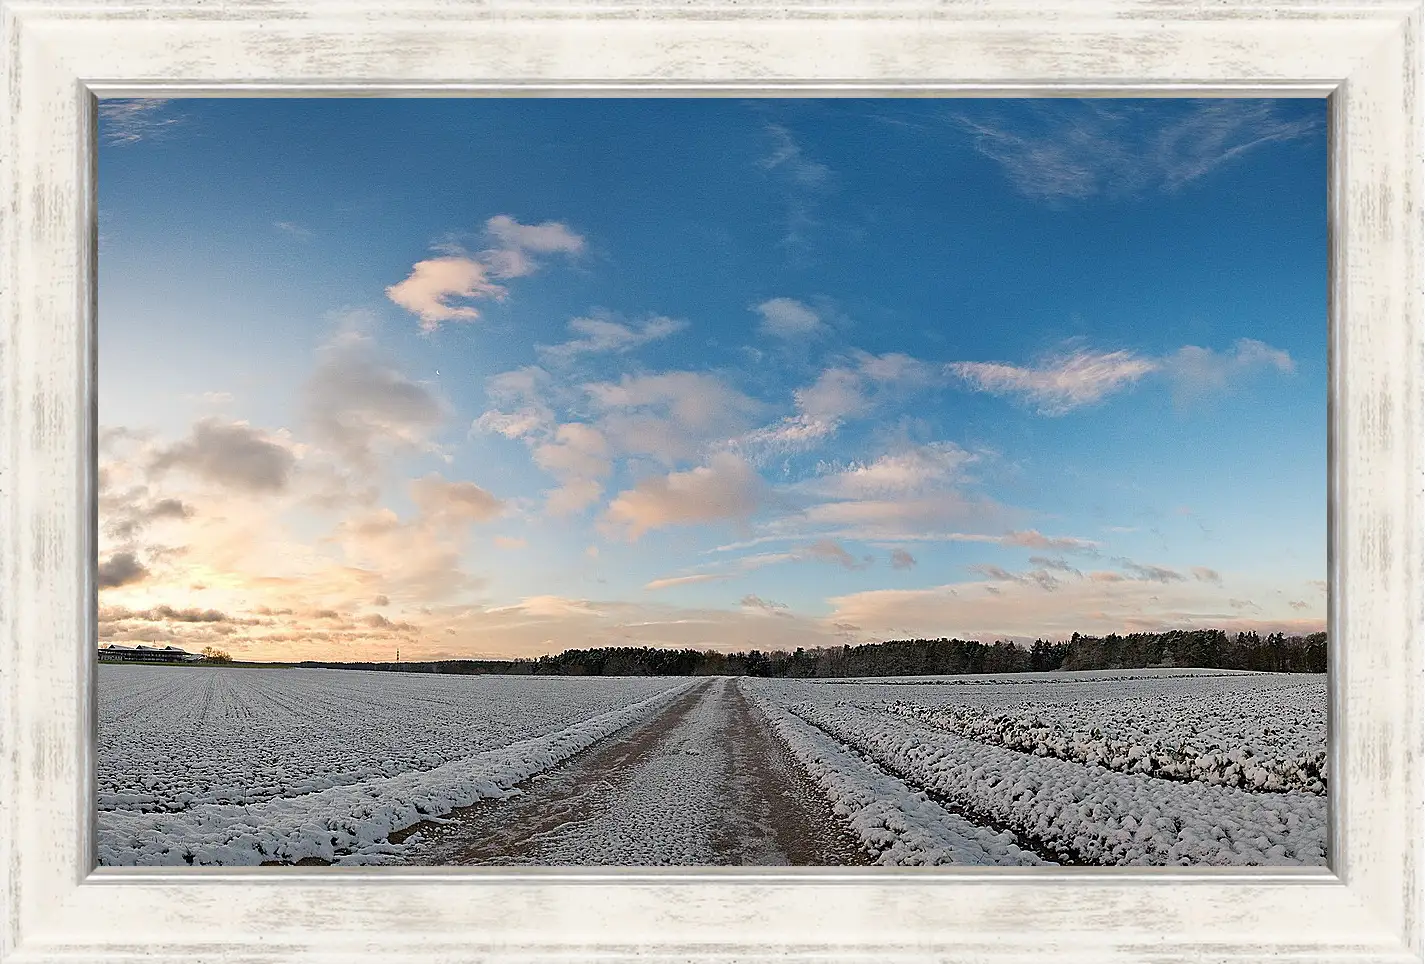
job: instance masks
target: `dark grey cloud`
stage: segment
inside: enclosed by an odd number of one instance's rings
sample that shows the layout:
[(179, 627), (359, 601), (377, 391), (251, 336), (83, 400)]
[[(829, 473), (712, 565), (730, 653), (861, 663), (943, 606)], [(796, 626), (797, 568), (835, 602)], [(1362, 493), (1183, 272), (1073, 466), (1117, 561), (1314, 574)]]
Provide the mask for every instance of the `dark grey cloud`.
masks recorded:
[(990, 579), (1001, 581), (1019, 581), (1019, 577), (1001, 567), (991, 564), (974, 564), (967, 567), (971, 571), (985, 576)]
[(205, 418), (195, 424), (187, 438), (159, 451), (150, 463), (150, 470), (160, 473), (173, 468), (184, 469), (208, 481), (232, 488), (255, 492), (278, 492), (287, 488), (296, 464), (295, 456), (289, 448), (275, 441), (265, 433), (242, 422), (229, 422), (216, 418)]
[(147, 509), (147, 516), (152, 519), (161, 518), (188, 518), (192, 516), (194, 511), (191, 506), (176, 498), (165, 498), (156, 502)]
[(1175, 570), (1153, 565), (1140, 564), (1128, 559), (1121, 558), (1116, 560), (1122, 568), (1138, 579), (1166, 584), (1176, 582), (1185, 581), (1187, 577)]
[(868, 568), (875, 560), (870, 556), (865, 556), (859, 560), (839, 543), (830, 539), (821, 539), (797, 551), (799, 557), (838, 564), (848, 569), (855, 570)]
[(787, 611), (789, 607), (785, 604), (766, 599), (754, 594), (749, 594), (742, 597), (739, 603), (745, 609), (759, 610), (774, 615), (790, 615)]
[(1028, 559), (1031, 564), (1043, 569), (1059, 571), (1081, 576), (1082, 572), (1063, 559), (1040, 556), (1032, 556)]
[(149, 569), (136, 559), (134, 553), (125, 551), (116, 553), (100, 563), (97, 572), (99, 589), (117, 587), (141, 581), (149, 575)]

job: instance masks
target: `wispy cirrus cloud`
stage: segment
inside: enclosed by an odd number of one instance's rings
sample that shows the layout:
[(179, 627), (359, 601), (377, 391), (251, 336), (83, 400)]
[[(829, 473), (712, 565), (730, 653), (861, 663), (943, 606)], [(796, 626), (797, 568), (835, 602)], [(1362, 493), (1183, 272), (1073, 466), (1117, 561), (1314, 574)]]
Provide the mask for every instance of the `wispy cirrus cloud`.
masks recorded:
[(932, 379), (935, 367), (903, 353), (874, 354), (856, 349), (823, 370), (814, 381), (793, 391), (795, 413), (752, 431), (734, 441), (735, 447), (754, 458), (811, 450), (834, 436), (847, 421), (867, 415), (886, 400), (905, 396), (907, 392), (924, 388)]
[(645, 584), (643, 588), (647, 591), (651, 591), (688, 585), (704, 583), (726, 581), (734, 576), (728, 573), (696, 573), (693, 574), (655, 579)]
[(764, 169), (781, 172), (798, 185), (809, 188), (821, 187), (831, 179), (831, 171), (827, 166), (808, 157), (798, 141), (787, 127), (777, 124), (767, 124), (765, 130), (771, 141), (771, 149), (760, 161)]
[(306, 241), (311, 240), (315, 235), (314, 231), (298, 223), (290, 221), (275, 221), (272, 226), (281, 232), (299, 240)]
[(1101, 196), (1120, 198), (1151, 192), (1174, 192), (1245, 154), (1271, 143), (1291, 141), (1321, 133), (1323, 125), (1316, 119), (1288, 118), (1270, 101), (1252, 100), (1183, 101), (1176, 104), (1137, 104), (1121, 101), (1080, 100), (1076, 101), (1027, 101), (999, 107), (989, 114), (972, 117), (962, 113), (954, 120), (971, 137), (976, 151), (997, 163), (1016, 190), (1032, 199), (1061, 203)]
[(1297, 368), (1289, 353), (1257, 340), (1241, 338), (1224, 352), (1189, 344), (1164, 357), (1148, 357), (1126, 350), (1104, 352), (1079, 349), (1048, 356), (1028, 365), (999, 362), (956, 362), (946, 365), (944, 370), (972, 389), (1020, 401), (1032, 407), (1038, 414), (1055, 417), (1095, 404), (1135, 386), (1147, 376), (1166, 377), (1178, 402), (1229, 393), (1243, 376), (1270, 369), (1282, 374), (1293, 374)]
[(687, 328), (687, 321), (660, 316), (651, 317), (636, 323), (626, 323), (610, 315), (597, 315), (572, 319), (568, 326), (570, 331), (580, 336), (556, 345), (536, 345), (536, 351), (544, 360), (556, 363), (566, 363), (581, 355), (590, 354), (624, 353), (643, 345), (666, 338)]
[(765, 126), (764, 130), (770, 142), (770, 150), (760, 158), (760, 166), (782, 183), (786, 203), (785, 226), (781, 244), (790, 248), (803, 248), (810, 243), (810, 234), (818, 226), (817, 199), (833, 189), (833, 173), (828, 166), (811, 158), (791, 130), (783, 125), (772, 123)]
[(110, 146), (128, 145), (160, 137), (173, 127), (184, 122), (184, 116), (170, 111), (171, 100), (158, 98), (101, 99), (98, 106), (98, 120), (99, 138), (103, 144)]
[(1035, 407), (1040, 414), (1057, 417), (1078, 408), (1097, 403), (1112, 394), (1130, 386), (1147, 374), (1158, 369), (1158, 363), (1124, 350), (1100, 353), (1079, 350), (1028, 366), (1020, 366), (996, 362), (959, 362), (948, 365), (946, 370), (971, 386), (987, 393), (1020, 399)]

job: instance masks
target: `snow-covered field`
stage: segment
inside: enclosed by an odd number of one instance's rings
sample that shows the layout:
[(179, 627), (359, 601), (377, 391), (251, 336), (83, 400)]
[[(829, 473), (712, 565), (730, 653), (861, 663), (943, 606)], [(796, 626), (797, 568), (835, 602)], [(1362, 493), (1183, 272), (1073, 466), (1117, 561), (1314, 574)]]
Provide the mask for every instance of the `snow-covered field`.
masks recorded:
[(100, 864), (244, 863), (317, 857), (356, 863), (390, 849), (382, 843), (390, 832), (480, 799), (507, 795), (517, 782), (556, 764), (599, 738), (660, 707), (690, 684), (684, 679), (456, 676), (323, 670), (100, 665), (99, 669), (98, 832)]
[[(747, 758), (730, 750), (780, 740), (805, 774), (803, 811), (817, 828), (840, 822), (855, 855), (880, 865), (1032, 865), (1048, 863), (1135, 865), (1323, 865), (1326, 860), (1326, 681), (1322, 676), (1173, 671), (1032, 674), (883, 680), (813, 680), (454, 676), (325, 670), (100, 665), (99, 670), (98, 850), (101, 864), (252, 864), (313, 858), (340, 863), (402, 862), (421, 835), (393, 845), (389, 835), (482, 801), (518, 797), (544, 774), (600, 741), (597, 779), (637, 805), (632, 825), (674, 827), (695, 810), (667, 787), (708, 786), (713, 771), (735, 784), (748, 811), (742, 857), (751, 857), (769, 813), (793, 804), (766, 776), (765, 748)], [(657, 864), (684, 851), (659, 845)], [(711, 862), (737, 863), (739, 853), (716, 853)], [(752, 701), (738, 718), (739, 692)]]
[[(1079, 864), (1194, 865), (1324, 864), (1326, 859), (1326, 678), (1279, 674), (1128, 672), (861, 681), (747, 680), (743, 684), (774, 715), (779, 712), (796, 720), (811, 739), (829, 740), (843, 748), (841, 763), (825, 745), (812, 764), (852, 780), (855, 768), (870, 762), (914, 792), (928, 793), (944, 809), (983, 827), (994, 827), (1047, 860)], [(897, 815), (896, 820), (923, 836), (926, 829)]]

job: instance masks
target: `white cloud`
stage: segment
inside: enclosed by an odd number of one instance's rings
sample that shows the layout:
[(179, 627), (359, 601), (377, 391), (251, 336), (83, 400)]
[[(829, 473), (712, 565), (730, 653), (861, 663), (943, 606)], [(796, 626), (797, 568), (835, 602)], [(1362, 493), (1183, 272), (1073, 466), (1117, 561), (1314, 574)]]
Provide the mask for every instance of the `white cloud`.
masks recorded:
[(503, 514), (504, 502), (470, 480), (450, 481), (435, 473), (408, 482), (410, 496), (417, 510), (414, 517), (404, 520), (388, 507), (359, 508), (338, 525), (331, 540), (340, 546), (349, 566), (364, 569), (376, 579), (384, 595), (427, 603), (443, 601), (480, 588), (486, 580), (463, 571), (461, 564), (470, 526), (491, 521)]
[(856, 372), (846, 369), (834, 368), (824, 371), (813, 385), (795, 392), (795, 402), (800, 414), (814, 422), (834, 424), (863, 410), (867, 401), (861, 392), (861, 382)]
[(802, 302), (787, 297), (777, 297), (753, 306), (761, 318), (760, 330), (765, 334), (781, 338), (805, 338), (816, 334), (822, 330), (823, 324), (818, 314)]
[(707, 466), (647, 479), (618, 495), (609, 506), (605, 516), (607, 528), (633, 542), (649, 531), (668, 527), (731, 520), (745, 520), (755, 512), (762, 496), (763, 482), (747, 462), (731, 453), (716, 453)]
[(1208, 396), (1217, 396), (1230, 392), (1237, 381), (1257, 370), (1271, 369), (1283, 374), (1295, 373), (1295, 363), (1288, 352), (1252, 339), (1239, 339), (1230, 350), (1223, 352), (1196, 346), (1185, 346), (1163, 360), (1163, 369), (1173, 383), (1175, 397), (1181, 402)]
[(836, 433), (845, 419), (862, 412), (869, 403), (862, 391), (860, 374), (844, 367), (824, 370), (814, 383), (793, 392), (797, 414), (751, 432), (736, 441), (738, 446), (752, 451), (783, 452), (809, 449)]
[(520, 369), (504, 372), (488, 378), (485, 385), (487, 397), (494, 406), (476, 419), (472, 425), (472, 431), (481, 431), (499, 434), (511, 439), (545, 435), (553, 431), (555, 416), (545, 397), (550, 381), (549, 373), (537, 366), (528, 366)]
[(486, 228), (489, 234), (501, 243), (504, 248), (547, 254), (552, 253), (579, 254), (585, 250), (586, 240), (563, 223), (550, 221), (539, 224), (522, 224), (507, 215), (497, 215), (487, 221)]
[(434, 331), (443, 321), (474, 321), (481, 316), (476, 309), (467, 305), (451, 305), (451, 299), (502, 298), (507, 292), (504, 287), (490, 280), (487, 266), (468, 257), (448, 256), (416, 262), (406, 280), (386, 288), (387, 298), (421, 318), (421, 330)]
[(1000, 538), (1001, 545), (1092, 555), (1097, 555), (1098, 543), (1090, 540), (1068, 537), (1048, 537), (1036, 530), (1013, 531)]
[(763, 410), (761, 404), (726, 384), (717, 376), (699, 372), (679, 371), (648, 375), (625, 375), (617, 382), (589, 383), (582, 388), (600, 414), (597, 423), (618, 453), (651, 455), (668, 466), (700, 457), (711, 443), (726, 441), (744, 431), (752, 416)]
[(662, 339), (685, 329), (688, 322), (659, 316), (650, 318), (637, 325), (624, 324), (609, 317), (578, 317), (569, 322), (569, 330), (584, 336), (551, 346), (540, 345), (535, 348), (543, 358), (557, 362), (567, 362), (582, 354), (605, 353), (623, 353), (645, 344)]
[(920, 360), (902, 353), (891, 353), (877, 355), (857, 350), (853, 355), (862, 374), (875, 382), (888, 383), (907, 387), (923, 385), (931, 379), (934, 369), (928, 364)]
[(547, 508), (551, 515), (562, 516), (580, 511), (597, 501), (603, 494), (602, 479), (610, 473), (612, 466), (608, 440), (600, 430), (593, 426), (581, 423), (566, 423), (557, 427), (551, 440), (533, 447), (533, 457), (538, 466), (561, 481), (561, 487), (548, 494)]
[(943, 487), (964, 481), (963, 468), (977, 459), (975, 455), (950, 442), (936, 442), (882, 455), (868, 463), (853, 463), (845, 468), (807, 483), (804, 487), (809, 491), (832, 498), (857, 499), (879, 496), (913, 494), (934, 487)]
[(648, 591), (654, 591), (662, 589), (702, 583), (724, 581), (732, 577), (728, 574), (710, 573), (694, 574), (656, 579), (647, 583), (643, 588)]
[(559, 222), (547, 222), (537, 225), (524, 225), (506, 215), (498, 215), (486, 221), (485, 232), (497, 244), (473, 255), (456, 242), (435, 245), (445, 256), (418, 261), (404, 280), (386, 288), (387, 298), (420, 318), (423, 331), (434, 331), (445, 321), (472, 322), (480, 317), (479, 311), (471, 305), (453, 303), (455, 299), (474, 300), (503, 299), (509, 291), (497, 281), (533, 274), (541, 265), (530, 253), (576, 255), (584, 249), (584, 239)]
[(811, 527), (846, 527), (855, 538), (900, 539), (908, 532), (936, 530), (966, 522), (980, 522), (999, 513), (1000, 507), (986, 500), (972, 498), (958, 491), (949, 490), (911, 497), (827, 502), (808, 507), (796, 521)]
[(435, 472), (411, 482), (410, 487), (412, 499), (423, 516), (447, 524), (466, 522), (485, 522), (503, 513), (504, 502), (474, 483), (467, 481), (448, 481)]
[(1109, 395), (1132, 385), (1143, 376), (1159, 368), (1157, 362), (1137, 356), (1127, 351), (1096, 353), (1080, 350), (1067, 355), (1047, 360), (1031, 367), (1021, 367), (1005, 363), (971, 362), (950, 363), (946, 369), (979, 390), (992, 394), (1017, 398), (1033, 405), (1042, 415), (1059, 416), (1078, 408), (1096, 403)]

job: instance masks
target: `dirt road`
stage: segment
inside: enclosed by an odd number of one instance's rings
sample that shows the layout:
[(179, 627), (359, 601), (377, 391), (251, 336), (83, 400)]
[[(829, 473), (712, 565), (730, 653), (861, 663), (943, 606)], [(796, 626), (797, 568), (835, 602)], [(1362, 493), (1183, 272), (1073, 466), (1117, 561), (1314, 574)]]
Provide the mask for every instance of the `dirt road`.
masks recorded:
[(522, 797), (477, 805), (455, 813), (450, 823), (418, 827), (409, 861), (419, 864), (590, 865), (841, 865), (867, 862), (856, 841), (731, 678), (715, 678), (694, 688), (648, 721), (607, 738), (566, 763), (526, 783)]

